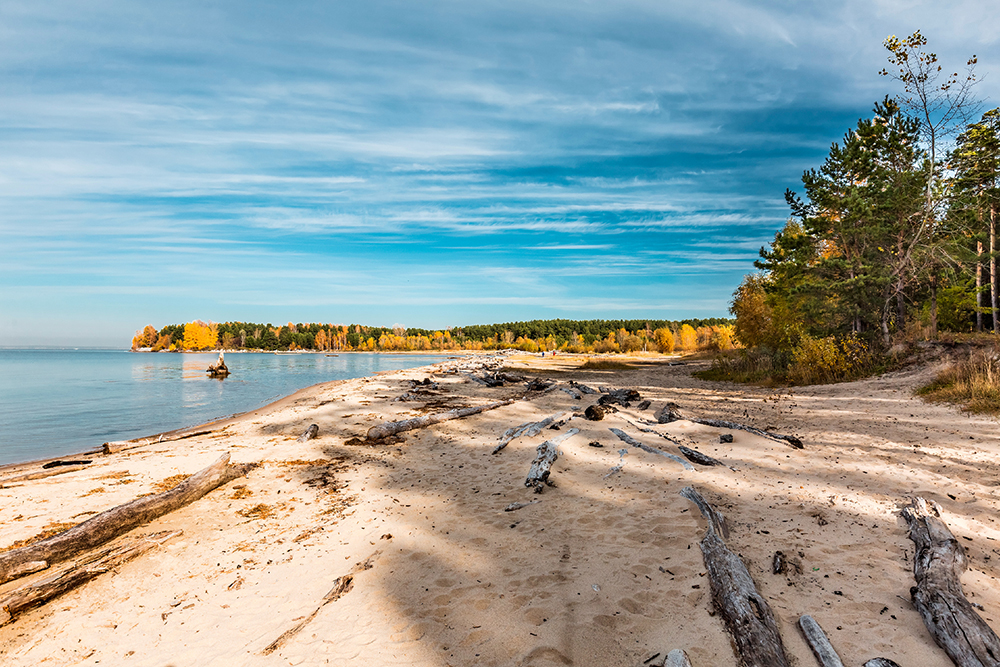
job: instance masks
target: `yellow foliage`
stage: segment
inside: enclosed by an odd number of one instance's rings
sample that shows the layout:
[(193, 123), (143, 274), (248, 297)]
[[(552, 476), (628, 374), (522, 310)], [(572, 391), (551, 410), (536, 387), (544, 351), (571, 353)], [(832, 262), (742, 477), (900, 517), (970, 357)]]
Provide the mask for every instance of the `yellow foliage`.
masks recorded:
[(217, 333), (211, 326), (207, 325), (203, 322), (196, 320), (185, 325), (183, 343), (183, 350), (200, 350), (211, 349), (216, 346), (218, 338)]
[(679, 332), (679, 343), (677, 347), (683, 351), (693, 351), (697, 349), (698, 343), (698, 338), (696, 330), (688, 324), (683, 324)]
[(661, 353), (670, 353), (674, 351), (675, 345), (674, 335), (669, 328), (663, 327), (665, 328), (656, 329), (653, 333), (656, 343)]

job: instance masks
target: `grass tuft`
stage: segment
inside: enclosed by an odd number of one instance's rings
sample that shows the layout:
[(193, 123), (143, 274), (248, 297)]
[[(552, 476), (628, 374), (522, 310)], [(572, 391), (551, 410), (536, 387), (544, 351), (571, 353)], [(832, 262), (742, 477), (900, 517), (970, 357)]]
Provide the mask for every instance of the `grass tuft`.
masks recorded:
[(634, 366), (618, 361), (607, 359), (595, 359), (591, 358), (584, 362), (579, 368), (581, 370), (624, 370), (633, 369)]
[(963, 411), (979, 414), (1000, 414), (1000, 352), (996, 349), (972, 350), (967, 358), (949, 366), (930, 383), (918, 389), (915, 393), (928, 401), (952, 403), (960, 405)]

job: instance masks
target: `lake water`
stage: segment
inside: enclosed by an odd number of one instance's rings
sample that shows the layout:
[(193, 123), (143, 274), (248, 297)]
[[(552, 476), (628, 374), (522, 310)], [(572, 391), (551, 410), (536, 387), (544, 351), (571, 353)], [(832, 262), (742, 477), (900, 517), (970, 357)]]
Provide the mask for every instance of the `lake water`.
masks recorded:
[(105, 441), (124, 440), (191, 426), (256, 408), (316, 383), (367, 376), (376, 372), (430, 365), (447, 356), (352, 353), (331, 357), (320, 354), (227, 354), (226, 362), (232, 374), (224, 380), (208, 378), (204, 368), (217, 359), (217, 353), (201, 354), (138, 353), (116, 350), (0, 350), (0, 464), (68, 455), (101, 446)]

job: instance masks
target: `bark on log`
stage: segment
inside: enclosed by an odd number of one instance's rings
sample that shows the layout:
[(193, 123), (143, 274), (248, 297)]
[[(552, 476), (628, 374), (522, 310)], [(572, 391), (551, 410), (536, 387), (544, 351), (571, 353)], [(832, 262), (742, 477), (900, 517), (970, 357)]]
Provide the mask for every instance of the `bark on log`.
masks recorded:
[(556, 445), (578, 433), (579, 429), (574, 428), (539, 445), (536, 450), (536, 457), (532, 463), (525, 481), (525, 487), (533, 488), (536, 493), (542, 493), (545, 485), (554, 486), (550, 479), (551, 466), (558, 457)]
[(617, 404), (628, 409), (633, 401), (641, 401), (641, 395), (635, 389), (620, 389), (616, 390), (607, 390), (598, 400), (599, 405), (604, 405)]
[(576, 400), (582, 400), (582, 394), (577, 390), (570, 387), (560, 387), (560, 389), (566, 393), (571, 397)]
[(725, 546), (724, 538), (729, 534), (723, 518), (693, 487), (685, 487), (680, 494), (695, 503), (708, 522), (706, 533), (700, 544), (706, 566), (709, 572), (713, 603), (729, 631), (738, 662), (741, 667), (789, 667), (775, 619), (766, 601), (759, 593), (742, 560)]
[(821, 667), (844, 667), (843, 663), (830, 642), (827, 636), (818, 623), (809, 615), (802, 615), (799, 620), (799, 625), (812, 651)]
[(674, 404), (669, 404), (661, 410), (658, 419), (658, 423), (668, 423), (679, 420), (685, 420), (699, 424), (717, 428), (724, 428), (734, 430), (741, 430), (770, 439), (786, 443), (797, 449), (804, 449), (803, 443), (797, 437), (788, 435), (774, 433), (739, 423), (722, 420), (691, 418), (683, 415)]
[(1000, 665), (1000, 639), (968, 602), (962, 589), (960, 578), (967, 566), (965, 551), (940, 517), (941, 511), (937, 503), (929, 503), (922, 498), (914, 498), (908, 507), (903, 508), (902, 514), (909, 526), (909, 537), (915, 543), (914, 574), (917, 585), (910, 589), (911, 597), (927, 628), (937, 643), (949, 656), (957, 667), (992, 667)]
[(686, 653), (683, 650), (675, 649), (669, 652), (664, 663), (664, 667), (692, 667), (689, 659)]
[(576, 382), (572, 380), (569, 383), (570, 385), (585, 394), (591, 395), (598, 394), (599, 392), (590, 387)]
[(684, 446), (679, 446), (679, 449), (684, 456), (692, 462), (707, 466), (725, 466), (724, 463), (710, 456)]
[(870, 660), (865, 663), (863, 667), (901, 667), (897, 663), (889, 659), (879, 657)]
[(211, 434), (217, 431), (213, 430), (202, 430), (191, 432), (183, 433), (166, 437), (160, 435), (158, 439), (154, 440), (148, 438), (140, 440), (120, 441), (107, 442), (103, 444), (103, 454), (108, 455), (152, 444), (181, 440), (198, 436)]
[(386, 437), (410, 430), (427, 427), (441, 422), (473, 415), (508, 405), (514, 402), (514, 398), (502, 401), (490, 403), (484, 405), (464, 408), (458, 408), (444, 412), (431, 414), (404, 420), (380, 424), (369, 429), (366, 437), (369, 441), (382, 439)]
[(40, 479), (62, 474), (69, 473), (85, 469), (87, 465), (78, 465), (74, 466), (66, 466), (58, 468), (28, 473), (0, 480), (0, 488), (4, 488), (7, 485), (12, 483)]
[(317, 437), (319, 429), (318, 425), (314, 423), (310, 425), (307, 429), (297, 440), (297, 442), (302, 443), (314, 438)]
[(622, 431), (616, 428), (608, 429), (617, 436), (622, 441), (631, 446), (639, 448), (646, 452), (663, 456), (681, 464), (687, 470), (695, 471), (695, 468), (681, 458), (669, 453), (647, 445), (636, 440)]
[(18, 588), (0, 600), (0, 626), (9, 623), (26, 610), (40, 606), (106, 572), (140, 556), (170, 539), (183, 533), (179, 530), (162, 532), (135, 538), (127, 539), (122, 543), (89, 556), (85, 559), (61, 570), (57, 573), (40, 581)]
[(501, 436), (500, 443), (492, 450), (491, 454), (496, 454), (502, 450), (511, 442), (515, 439), (522, 436), (529, 437), (534, 437), (543, 429), (558, 420), (562, 420), (572, 413), (564, 412), (546, 418), (538, 422), (529, 422), (516, 427), (509, 429)]
[(0, 554), (0, 584), (67, 559), (79, 553), (96, 547), (141, 525), (182, 507), (200, 498), (215, 488), (244, 475), (252, 466), (246, 465), (228, 466), (230, 455), (226, 453), (208, 467), (193, 475), (173, 489), (162, 493), (140, 498), (98, 514), (66, 531), (36, 543)]

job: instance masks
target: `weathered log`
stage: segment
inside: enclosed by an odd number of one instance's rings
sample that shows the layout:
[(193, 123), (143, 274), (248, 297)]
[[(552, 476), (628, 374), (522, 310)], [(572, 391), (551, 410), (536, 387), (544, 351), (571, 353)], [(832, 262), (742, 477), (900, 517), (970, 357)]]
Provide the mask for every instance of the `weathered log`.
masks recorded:
[(526, 487), (533, 488), (536, 493), (541, 493), (546, 485), (554, 487), (554, 483), (550, 480), (551, 465), (557, 460), (558, 456), (556, 445), (578, 433), (580, 429), (572, 428), (566, 432), (546, 441), (537, 447), (536, 452), (537, 454), (530, 467), (525, 483)]
[(25, 611), (42, 605), (96, 577), (140, 556), (170, 539), (183, 533), (179, 530), (162, 532), (130, 539), (85, 558), (40, 581), (23, 586), (10, 593), (0, 600), (0, 626), (7, 624)]
[(46, 470), (66, 466), (78, 466), (91, 464), (93, 460), (54, 460), (56, 461), (51, 461), (42, 465), (42, 468)]
[(582, 400), (582, 394), (577, 390), (570, 387), (560, 387), (560, 389), (566, 393), (572, 398), (576, 400)]
[(802, 615), (799, 620), (799, 625), (812, 651), (821, 667), (844, 667), (842, 661), (830, 642), (827, 636), (818, 623), (809, 615)]
[(377, 551), (367, 559), (355, 565), (348, 574), (336, 578), (332, 587), (324, 596), (321, 602), (312, 613), (298, 622), (261, 651), (261, 655), (268, 655), (272, 653), (297, 634), (314, 619), (325, 605), (338, 600), (352, 590), (355, 575), (359, 572), (369, 570), (373, 567), (375, 558), (381, 553)]
[(40, 479), (73, 472), (85, 469), (87, 466), (82, 464), (74, 466), (67, 466), (48, 470), (44, 470), (23, 474), (0, 480), (0, 488), (12, 483)]
[(620, 389), (616, 390), (608, 390), (599, 397), (598, 402), (599, 405), (606, 405), (617, 404), (626, 408), (630, 407), (631, 403), (637, 401), (641, 400), (641, 395), (635, 389)]
[(546, 418), (538, 422), (529, 422), (509, 429), (501, 436), (500, 443), (492, 450), (491, 454), (496, 454), (501, 451), (512, 441), (517, 438), (522, 436), (529, 437), (534, 437), (543, 429), (557, 420), (561, 420), (571, 414), (567, 412), (563, 412)]
[(148, 438), (140, 440), (119, 441), (105, 442), (103, 445), (103, 454), (108, 455), (152, 444), (181, 440), (208, 434), (214, 433), (216, 430), (201, 430), (197, 431), (187, 432), (170, 435), (162, 434), (155, 440)]
[(636, 409), (641, 411), (649, 408), (651, 404), (652, 403), (648, 400), (642, 400), (636, 407)]
[(910, 589), (911, 597), (927, 628), (937, 643), (949, 656), (957, 667), (994, 667), (1000, 664), (1000, 639), (966, 599), (960, 579), (967, 566), (965, 551), (940, 517), (941, 509), (937, 504), (915, 497), (909, 506), (903, 508), (902, 514), (909, 527), (909, 537), (915, 543), (914, 572), (916, 585)]
[(713, 602), (731, 637), (738, 663), (742, 667), (788, 667), (788, 662), (776, 622), (767, 602), (759, 593), (741, 558), (729, 550), (724, 541), (728, 534), (724, 519), (693, 487), (685, 487), (680, 494), (695, 503), (708, 523), (706, 533), (700, 544), (706, 566), (708, 570)]
[(297, 438), (297, 442), (302, 443), (314, 438), (318, 436), (319, 429), (318, 425), (314, 423), (310, 425), (302, 435)]
[(901, 667), (897, 663), (889, 659), (879, 657), (869, 660), (865, 662), (863, 667)]
[(686, 653), (683, 650), (675, 649), (669, 652), (663, 665), (663, 667), (692, 667), (689, 659)]
[(374, 426), (367, 432), (367, 440), (377, 440), (406, 431), (422, 428), (446, 421), (466, 417), (508, 405), (514, 402), (514, 398), (490, 403), (484, 405), (454, 409), (444, 412), (431, 414), (400, 421), (388, 422)]
[(77, 554), (100, 545), (141, 525), (182, 507), (200, 498), (215, 488), (244, 475), (253, 466), (245, 465), (228, 466), (230, 455), (226, 453), (208, 467), (194, 474), (171, 490), (150, 496), (142, 497), (99, 514), (63, 532), (36, 543), (0, 554), (0, 584), (67, 559)]
[(220, 351), (217, 362), (209, 365), (206, 371), (212, 377), (224, 377), (229, 376), (230, 372), (225, 363), (224, 358), (224, 352)]
[(741, 430), (773, 440), (786, 443), (797, 449), (803, 449), (803, 444), (800, 439), (794, 436), (779, 434), (749, 426), (744, 424), (722, 420), (693, 418), (685, 416), (681, 413), (675, 404), (669, 403), (659, 412), (658, 423), (669, 423), (673, 421), (684, 420), (699, 424), (717, 428), (724, 428), (734, 430)]
[(504, 512), (509, 512), (516, 511), (523, 508), (540, 502), (541, 501), (537, 499), (529, 502), (518, 502), (512, 503), (508, 505), (504, 508)]
[(552, 389), (556, 386), (554, 382), (541, 378), (536, 378), (528, 382), (525, 389), (529, 392), (543, 391)]
[(632, 446), (653, 454), (663, 456), (681, 464), (687, 470), (695, 470), (695, 468), (681, 458), (669, 453), (642, 443), (633, 438), (619, 429), (615, 428), (608, 429), (617, 436), (622, 441)]
[(692, 449), (685, 446), (679, 446), (679, 449), (684, 456), (689, 460), (700, 465), (711, 466), (725, 466), (724, 463), (712, 457)]
[(597, 391), (590, 387), (574, 381), (570, 380), (569, 384), (580, 391), (584, 394), (592, 395), (600, 393)]

